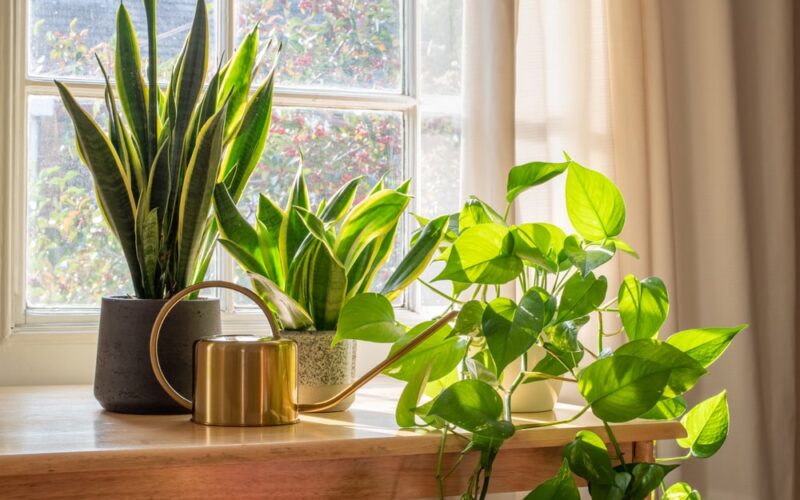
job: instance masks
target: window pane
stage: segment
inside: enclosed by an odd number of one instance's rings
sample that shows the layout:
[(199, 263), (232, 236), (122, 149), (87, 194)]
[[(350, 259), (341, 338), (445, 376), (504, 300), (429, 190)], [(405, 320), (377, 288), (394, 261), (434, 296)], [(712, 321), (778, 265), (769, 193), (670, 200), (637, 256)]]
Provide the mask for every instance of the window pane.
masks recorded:
[(236, 0), (236, 39), (240, 40), (258, 21), (260, 32), (265, 38), (274, 33), (283, 43), (284, 50), (277, 82), (279, 86), (358, 89), (397, 92), (402, 90), (401, 0)]
[[(461, 136), (461, 118), (456, 115), (423, 113), (421, 124), (421, 161), (419, 177), (420, 204), (419, 211), (423, 216), (429, 217), (458, 212), (460, 208)], [(447, 301), (426, 287), (421, 287), (421, 305), (437, 307), (447, 304)], [(442, 270), (444, 263), (434, 260), (423, 275), (423, 279), (430, 281)], [(432, 284), (449, 295), (450, 286), (442, 282)]]
[(463, 0), (423, 0), (419, 3), (421, 11), (420, 23), (421, 91), (422, 95), (459, 95), (461, 91), (462, 23)]
[[(27, 301), (30, 306), (39, 307), (62, 306), (98, 306), (101, 296), (130, 293), (128, 271), (118, 243), (111, 235), (96, 205), (91, 175), (78, 158), (72, 124), (59, 99), (55, 97), (33, 96), (28, 99), (28, 117), (27, 268)], [(80, 102), (103, 124), (105, 119), (103, 101), (86, 99)]]
[[(396, 187), (403, 179), (403, 115), (397, 112), (362, 111), (298, 108), (274, 108), (270, 135), (264, 154), (245, 191), (240, 207), (249, 220), (254, 220), (259, 192), (265, 194), (283, 206), (302, 157), (312, 208), (316, 209), (323, 197), (330, 197), (341, 185), (358, 176), (365, 176), (359, 192), (361, 197), (384, 175), (388, 186)], [(399, 250), (403, 240), (401, 228), (392, 257), (376, 278), (375, 286), (382, 284), (399, 261)], [(238, 279), (247, 281), (237, 264), (236, 271)], [(236, 303), (244, 305), (248, 300), (236, 298)]]
[[(118, 2), (106, 0), (29, 0), (29, 37), (28, 74), (39, 77), (64, 77), (100, 80), (102, 76), (95, 58), (96, 53), (113, 76), (115, 19)], [(171, 69), (189, 32), (197, 0), (158, 0), (157, 5), (157, 15), (159, 71), (163, 79)], [(125, 2), (137, 33), (141, 55), (147, 60), (147, 34), (144, 7), (141, 1)], [(215, 66), (216, 57), (216, 1), (208, 0), (210, 41), (209, 46), (209, 66)]]

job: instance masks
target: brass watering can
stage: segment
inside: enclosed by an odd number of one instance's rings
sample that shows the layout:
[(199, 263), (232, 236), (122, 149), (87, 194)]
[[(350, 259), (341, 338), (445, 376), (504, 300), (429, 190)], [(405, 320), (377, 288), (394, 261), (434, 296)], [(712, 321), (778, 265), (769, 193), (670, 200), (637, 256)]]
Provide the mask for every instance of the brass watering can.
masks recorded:
[[(227, 281), (207, 281), (190, 286), (178, 293), (165, 303), (154, 322), (150, 339), (150, 358), (154, 374), (160, 385), (178, 404), (192, 411), (192, 421), (198, 424), (224, 426), (267, 426), (297, 423), (299, 412), (319, 412), (331, 408), (353, 393), (437, 331), (456, 316), (457, 311), (453, 311), (441, 318), (407, 344), (335, 396), (325, 401), (312, 404), (298, 404), (297, 363), (297, 347), (294, 341), (281, 337), (275, 318), (266, 303), (254, 291)], [(174, 389), (164, 376), (158, 357), (157, 347), (161, 328), (167, 316), (182, 298), (201, 289), (213, 287), (226, 288), (242, 293), (258, 305), (265, 316), (273, 336), (251, 335), (220, 335), (199, 339), (194, 345), (193, 399), (189, 400)]]

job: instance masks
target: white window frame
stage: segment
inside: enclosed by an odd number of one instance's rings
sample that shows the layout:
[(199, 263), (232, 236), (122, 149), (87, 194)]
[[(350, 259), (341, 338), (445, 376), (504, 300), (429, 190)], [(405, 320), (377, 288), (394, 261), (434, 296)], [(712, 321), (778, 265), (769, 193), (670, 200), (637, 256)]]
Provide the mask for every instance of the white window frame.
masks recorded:
[[(97, 308), (85, 309), (28, 308), (25, 295), (26, 277), (25, 262), (26, 244), (27, 146), (27, 102), (30, 95), (58, 95), (55, 86), (45, 78), (29, 77), (27, 70), (28, 0), (12, 0), (12, 16), (14, 29), (12, 87), (14, 108), (12, 112), (13, 133), (10, 169), (12, 187), (8, 191), (12, 206), (10, 262), (14, 263), (11, 290), (13, 313), (12, 326), (13, 334), (76, 334), (95, 333), (99, 314)], [(404, 120), (403, 163), (402, 177), (417, 177), (420, 163), (419, 80), (417, 30), (418, 25), (416, 0), (401, 0), (403, 65), (401, 94), (376, 91), (340, 91), (276, 87), (273, 103), (276, 107), (302, 107), (311, 108), (401, 112)], [(229, 55), (234, 44), (234, 0), (218, 0), (217, 45)], [(230, 292), (221, 292), (224, 328), (229, 331), (249, 330), (258, 318), (240, 309), (236, 312)], [(103, 98), (102, 84), (74, 79), (63, 78), (77, 97)], [(418, 287), (411, 287), (399, 312), (402, 316), (414, 316), (419, 309), (420, 292)], [(222, 258), (220, 268), (222, 279), (231, 279), (234, 262), (229, 258)], [(460, 102), (453, 101), (453, 105), (460, 106)]]
[[(99, 310), (27, 310), (25, 290), (26, 283), (27, 211), (26, 207), (27, 187), (27, 95), (57, 95), (54, 85), (44, 79), (29, 78), (27, 71), (27, 30), (28, 0), (0, 1), (0, 54), (10, 71), (0, 73), (0, 117), (10, 118), (11, 128), (0, 132), (0, 301), (0, 385), (87, 383), (92, 381), (99, 314)], [(401, 93), (364, 92), (293, 89), (276, 87), (273, 104), (277, 106), (387, 111), (402, 112), (404, 122), (403, 177), (420, 178), (420, 120), (418, 30), (419, 22), (417, 0), (402, 0), (403, 74)], [(223, 330), (229, 333), (261, 331), (263, 321), (254, 313), (234, 312), (230, 292), (222, 292), (223, 314)], [(233, 0), (218, 0), (219, 10), (218, 47), (233, 47)], [(407, 290), (404, 306), (397, 309), (398, 320), (406, 324), (413, 324), (422, 320), (419, 285)], [(358, 372), (363, 372), (374, 359), (385, 356), (386, 346), (361, 343)], [(64, 79), (78, 97), (102, 97), (102, 87), (84, 81)], [(461, 99), (447, 99), (425, 109), (461, 114)], [(223, 276), (229, 277), (234, 264), (233, 259), (224, 259)], [(406, 234), (398, 235), (407, 241), (410, 224), (406, 224)], [(415, 195), (413, 204), (419, 203), (419, 197)]]

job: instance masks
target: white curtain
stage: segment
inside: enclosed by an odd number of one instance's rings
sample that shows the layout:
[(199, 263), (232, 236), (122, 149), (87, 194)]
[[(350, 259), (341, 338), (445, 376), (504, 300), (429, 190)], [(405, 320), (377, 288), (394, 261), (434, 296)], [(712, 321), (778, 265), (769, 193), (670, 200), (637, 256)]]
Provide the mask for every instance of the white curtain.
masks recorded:
[(798, 256), (796, 234), (798, 138), (795, 126), (798, 11), (792, 0), (753, 1), (749, 0), (608, 0), (612, 93), (616, 170), (634, 223), (629, 225), (626, 237), (643, 251), (644, 259), (628, 266), (635, 273), (664, 275), (671, 291), (671, 327), (682, 329), (697, 326), (751, 324), (692, 393), (693, 402), (728, 388), (732, 430), (723, 449), (710, 460), (692, 460), (681, 469), (684, 478), (709, 498), (750, 499), (788, 499), (800, 497), (795, 484), (797, 441), (796, 433)]

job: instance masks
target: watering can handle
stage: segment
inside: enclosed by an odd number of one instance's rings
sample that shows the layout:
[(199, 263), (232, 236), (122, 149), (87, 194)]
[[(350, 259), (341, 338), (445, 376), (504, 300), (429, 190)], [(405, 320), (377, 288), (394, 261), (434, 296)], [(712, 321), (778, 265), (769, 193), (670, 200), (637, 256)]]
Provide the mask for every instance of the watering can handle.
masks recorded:
[(177, 304), (181, 300), (188, 295), (199, 290), (209, 288), (226, 288), (243, 294), (256, 303), (267, 319), (274, 338), (280, 338), (279, 330), (274, 316), (265, 302), (254, 292), (242, 286), (230, 282), (217, 280), (198, 283), (183, 289), (167, 301), (162, 308), (156, 318), (151, 331), (149, 351), (151, 363), (154, 375), (161, 386), (172, 399), (188, 410), (192, 410), (192, 401), (177, 392), (165, 377), (158, 356), (158, 341), (163, 324), (169, 314)]
[(299, 411), (313, 413), (327, 410), (354, 393), (360, 388), (382, 372), (439, 330), (458, 315), (459, 310), (453, 310), (436, 321), (407, 344), (365, 374), (337, 395), (327, 400), (318, 403), (304, 404), (298, 405)]

